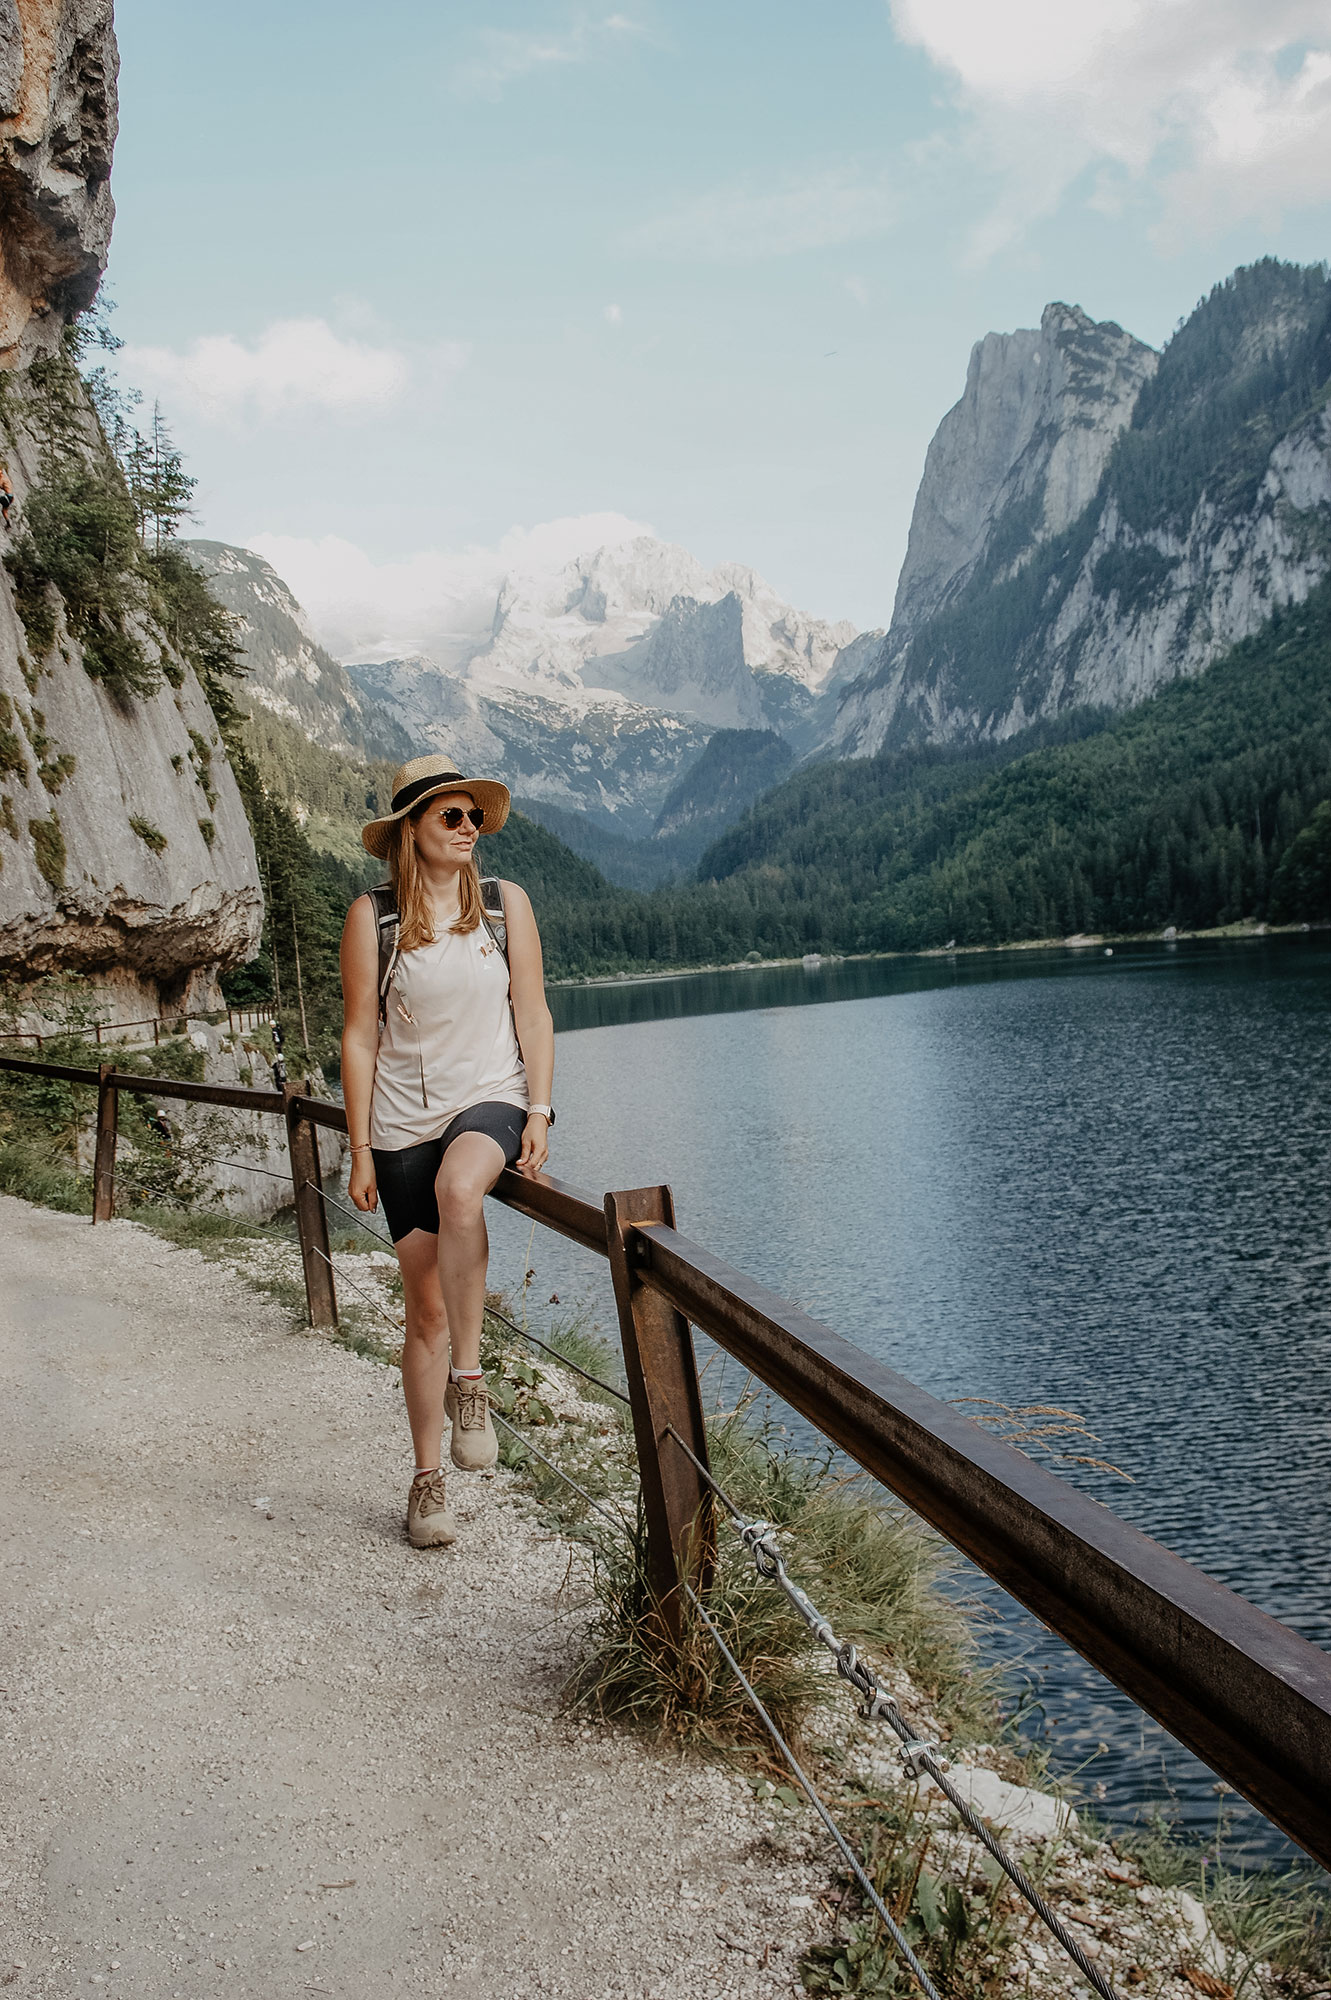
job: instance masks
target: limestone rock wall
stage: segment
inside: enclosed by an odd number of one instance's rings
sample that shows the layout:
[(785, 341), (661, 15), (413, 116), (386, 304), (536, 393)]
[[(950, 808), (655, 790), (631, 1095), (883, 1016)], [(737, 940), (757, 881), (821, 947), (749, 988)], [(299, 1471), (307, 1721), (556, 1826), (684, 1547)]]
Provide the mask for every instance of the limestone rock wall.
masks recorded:
[(1301, 603), (1331, 570), (1331, 290), (1322, 271), (1263, 261), (1217, 286), (1158, 358), (1116, 326), (1096, 326), (1066, 306), (1047, 308), (1039, 332), (987, 337), (973, 352), (966, 394), (942, 422), (928, 454), (891, 630), (844, 691), (828, 746), (843, 755), (865, 755), (914, 743), (1010, 737), (1035, 721), (1081, 706), (1122, 707), (1142, 700), (1176, 676), (1197, 673), (1288, 605)]
[[(1078, 307), (1053, 302), (1043, 310), (1040, 328), (986, 336), (973, 347), (964, 395), (940, 423), (927, 455), (896, 597), (890, 640), (897, 647), (965, 586), (984, 557), (996, 558), (1000, 575), (1018, 565), (1038, 543), (1066, 528), (1093, 499), (1112, 446), (1129, 421), (1141, 387), (1158, 365), (1157, 353), (1113, 322), (1095, 323)], [(1010, 546), (994, 547), (1001, 532)]]
[[(169, 1008), (203, 1009), (219, 1004), (218, 970), (253, 957), (261, 934), (263, 905), (256, 857), (245, 809), (205, 694), (189, 665), (175, 655), (145, 612), (139, 635), (148, 657), (165, 658), (179, 687), (163, 679), (153, 694), (120, 703), (83, 666), (81, 649), (58, 614), (55, 642), (43, 657), (35, 659), (18, 613), (9, 574), (0, 567), (0, 974), (22, 1019), (36, 1018), (48, 982), (77, 978), (102, 1019), (131, 1020)], [(6, 378), (4, 449), (18, 495), (16, 532), (21, 531), (24, 503), (42, 470), (38, 445), (23, 420), (22, 372)], [(90, 413), (83, 451), (99, 449)]]
[[(209, 705), (196, 676), (153, 625), (145, 590), (134, 636), (145, 657), (168, 668), (152, 694), (119, 700), (89, 675), (54, 591), (55, 639), (37, 658), (17, 613), (10, 575), (0, 568), (0, 977), (17, 1020), (41, 1018), (43, 993), (70, 980), (105, 1019), (123, 1019), (218, 1003), (217, 971), (254, 955), (263, 917), (257, 864), (244, 807)], [(116, 55), (111, 0), (0, 0), (0, 450), (18, 495), (11, 535), (20, 533), (34, 486), (104, 460), (106, 446), (71, 374), (60, 424), (35, 420), (35, 360), (55, 367), (67, 322), (93, 299), (106, 258), (113, 216), (109, 181), (116, 128)]]
[(116, 83), (118, 61), (110, 0), (0, 0), (0, 368), (23, 363), (57, 346), (66, 320), (93, 300), (105, 262), (114, 212), (109, 185), (117, 116)]

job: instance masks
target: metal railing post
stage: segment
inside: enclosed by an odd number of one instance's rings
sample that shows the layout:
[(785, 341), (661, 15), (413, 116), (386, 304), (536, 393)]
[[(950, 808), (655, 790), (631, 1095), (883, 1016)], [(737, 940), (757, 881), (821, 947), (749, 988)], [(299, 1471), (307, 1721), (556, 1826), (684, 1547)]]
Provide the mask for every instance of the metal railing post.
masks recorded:
[(114, 1211), (114, 1182), (118, 1121), (118, 1090), (113, 1078), (113, 1065), (104, 1062), (98, 1068), (98, 1097), (94, 1172), (93, 1223), (112, 1219)]
[(299, 1111), (294, 1100), (301, 1094), (289, 1083), (284, 1085), (283, 1094), (298, 1233), (305, 1281), (310, 1326), (336, 1329), (338, 1322), (333, 1270), (331, 1262), (326, 1212), (320, 1193), (322, 1187), (316, 1128)]
[(633, 1226), (674, 1225), (673, 1196), (667, 1185), (606, 1194), (604, 1201), (608, 1257), (613, 1280), (636, 1443), (648, 1547), (649, 1578), (671, 1639), (679, 1638), (681, 1613), (680, 1578), (684, 1575), (701, 1593), (709, 1583), (715, 1556), (715, 1526), (712, 1495), (691, 1463), (666, 1434), (670, 1425), (684, 1437), (704, 1465), (709, 1459), (693, 1341), (688, 1321), (659, 1294), (644, 1287), (635, 1268)]

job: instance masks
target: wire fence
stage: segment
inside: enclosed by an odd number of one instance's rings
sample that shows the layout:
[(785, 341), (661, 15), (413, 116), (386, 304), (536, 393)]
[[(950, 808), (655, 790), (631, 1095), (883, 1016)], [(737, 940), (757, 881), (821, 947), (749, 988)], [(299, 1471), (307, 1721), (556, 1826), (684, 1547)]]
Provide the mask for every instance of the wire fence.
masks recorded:
[[(803, 1789), (926, 2000), (943, 2000), (938, 1990), (803, 1767), (749, 1681), (696, 1592), (685, 1580), (682, 1586), (722, 1656), (795, 1779)], [(520, 1448), (536, 1457), (619, 1535), (630, 1537), (630, 1527), (499, 1411), (491, 1409), (491, 1417), (511, 1435)], [(531, 1340), (560, 1364), (606, 1393), (628, 1403), (623, 1391), (577, 1364), (488, 1305), (485, 1311), (520, 1337)], [(404, 1330), (383, 1305), (338, 1267), (337, 1276), (365, 1299), (397, 1336)], [(380, 1233), (365, 1225), (360, 1211), (351, 1210), (309, 1179), (304, 1183), (325, 1203), (351, 1215), (372, 1236)], [(1118, 2000), (1111, 1987), (1106, 2000)]]
[(840, 1678), (861, 1697), (865, 1718), (886, 1722), (900, 1740), (900, 1757), (907, 1776), (916, 1780), (922, 1772), (937, 1786), (974, 1838), (979, 1840), (1044, 1925), (1103, 2000), (1120, 2000), (1116, 1990), (1046, 1901), (1028, 1875), (946, 1775), (946, 1761), (939, 1756), (939, 1746), (914, 1730), (853, 1644), (838, 1639), (829, 1621), (790, 1577), (769, 1522), (748, 1519), (672, 1425), (666, 1431), (722, 1505), (753, 1560), (756, 1572), (779, 1587), (818, 1643), (832, 1655)]

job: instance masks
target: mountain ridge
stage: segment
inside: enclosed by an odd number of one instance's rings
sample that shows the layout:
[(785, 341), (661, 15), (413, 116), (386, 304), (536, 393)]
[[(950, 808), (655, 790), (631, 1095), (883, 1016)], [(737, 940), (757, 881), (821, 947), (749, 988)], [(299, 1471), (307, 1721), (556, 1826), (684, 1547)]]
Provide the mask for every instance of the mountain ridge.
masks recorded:
[(1088, 703), (1118, 708), (1144, 698), (1170, 678), (1199, 671), (1287, 604), (1301, 602), (1331, 568), (1331, 289), (1323, 266), (1296, 267), (1265, 258), (1215, 286), (1166, 346), (1112, 442), (1092, 501), (1053, 536), (1037, 532), (1029, 496), (1012, 498), (989, 526), (986, 546), (919, 624), (895, 624), (862, 675), (845, 692), (829, 742), (838, 755), (863, 755), (904, 743), (1012, 735), (1035, 719)]

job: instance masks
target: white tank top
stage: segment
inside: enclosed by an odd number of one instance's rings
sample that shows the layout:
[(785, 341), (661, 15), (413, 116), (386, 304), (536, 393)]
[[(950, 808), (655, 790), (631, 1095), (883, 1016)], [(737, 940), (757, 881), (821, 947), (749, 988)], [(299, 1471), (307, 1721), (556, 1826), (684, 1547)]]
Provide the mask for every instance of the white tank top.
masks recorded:
[(529, 1102), (526, 1076), (510, 1010), (508, 965), (483, 922), (471, 933), (459, 934), (446, 930), (432, 943), (399, 956), (389, 987), (376, 1064), (370, 1119), (371, 1144), (396, 1151), (438, 1137), (459, 1113), (487, 1100), (510, 1103), (525, 1109)]

